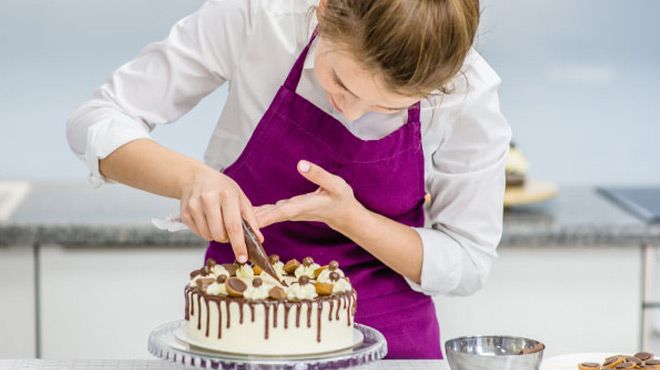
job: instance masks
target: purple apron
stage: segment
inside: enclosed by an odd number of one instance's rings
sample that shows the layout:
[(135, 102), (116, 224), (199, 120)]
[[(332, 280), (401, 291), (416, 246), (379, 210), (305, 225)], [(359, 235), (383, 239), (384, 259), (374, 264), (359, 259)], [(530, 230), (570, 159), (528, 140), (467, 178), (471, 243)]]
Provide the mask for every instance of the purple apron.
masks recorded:
[[(239, 157), (223, 172), (236, 181), (254, 205), (262, 205), (313, 191), (319, 187), (303, 177), (296, 171), (298, 160), (306, 159), (343, 178), (350, 184), (358, 201), (370, 210), (412, 227), (421, 227), (424, 223), (424, 162), (420, 130), (420, 108), (418, 102), (408, 110), (408, 122), (382, 139), (365, 141), (354, 136), (343, 124), (295, 92), (313, 36), (295, 62), (284, 84), (280, 88)], [(403, 278), (346, 237), (320, 222), (294, 222), (288, 221), (268, 226), (261, 230), (265, 238), (264, 246), (269, 254), (278, 254), (283, 261), (311, 256), (322, 266), (332, 260), (339, 261), (340, 267), (349, 277), (358, 294), (356, 322), (376, 328), (384, 334), (388, 342), (388, 358), (442, 359), (438, 324), (433, 303), (430, 297), (412, 290)], [(204, 259), (212, 258), (218, 261), (234, 261), (232, 248), (226, 243), (211, 242)]]

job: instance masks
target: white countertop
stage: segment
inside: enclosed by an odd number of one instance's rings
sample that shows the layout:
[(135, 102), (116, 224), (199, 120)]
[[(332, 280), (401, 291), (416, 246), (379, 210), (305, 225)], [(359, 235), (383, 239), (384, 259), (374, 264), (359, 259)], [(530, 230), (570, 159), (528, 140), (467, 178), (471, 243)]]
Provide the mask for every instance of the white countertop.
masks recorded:
[[(159, 360), (75, 360), (67, 361), (45, 360), (0, 360), (0, 370), (18, 369), (71, 370), (110, 370), (114, 369), (119, 370), (188, 370), (192, 368), (188, 367), (184, 367), (171, 363)], [(364, 370), (378, 369), (395, 370), (449, 370), (449, 367), (445, 361), (437, 360), (384, 360), (358, 368)]]

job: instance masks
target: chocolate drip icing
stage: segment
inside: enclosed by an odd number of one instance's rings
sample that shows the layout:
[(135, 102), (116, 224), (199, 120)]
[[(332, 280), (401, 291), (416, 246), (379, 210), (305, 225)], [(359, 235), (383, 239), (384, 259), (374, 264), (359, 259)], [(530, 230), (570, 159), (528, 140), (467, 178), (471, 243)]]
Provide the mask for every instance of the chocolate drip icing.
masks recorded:
[[(206, 309), (206, 334), (205, 332), (206, 337), (209, 337), (210, 321), (209, 301), (208, 297), (205, 296), (204, 298)], [(200, 311), (200, 317), (201, 315), (201, 309)]]
[(226, 328), (230, 328), (231, 317), (230, 314), (230, 302), (229, 300), (225, 300), (226, 305), (227, 323)]
[(321, 318), (322, 312), (323, 302), (319, 301), (317, 307), (317, 342), (320, 343), (321, 339)]
[(295, 304), (296, 308), (296, 327), (300, 327), (300, 322), (301, 306), (300, 302), (296, 302)]
[(216, 300), (219, 315), (218, 330), (218, 338), (220, 339), (222, 336), (222, 317), (221, 302), (220, 300)]
[(310, 328), (311, 328), (311, 319), (312, 309), (311, 311), (312, 306), (312, 302), (310, 301), (306, 301), (307, 307), (307, 327)]
[(185, 295), (185, 311), (184, 316), (186, 321), (189, 320), (189, 294), (186, 288)]
[(279, 303), (276, 302), (273, 306), (273, 328), (277, 328), (277, 322), (278, 318), (277, 316)]
[(200, 330), (201, 330), (201, 294), (198, 293), (197, 303), (198, 317), (198, 322), (197, 329)]
[(265, 316), (265, 339), (267, 340), (269, 337), (269, 310), (270, 306), (268, 303), (264, 302)]
[(287, 302), (285, 302), (284, 305), (284, 329), (288, 329), (288, 318), (291, 306), (291, 304)]
[(190, 303), (190, 315), (194, 315), (194, 293), (191, 289), (190, 298), (191, 302)]
[[(270, 329), (271, 323), (270, 313), (271, 305), (273, 310), (272, 327), (277, 329), (278, 323), (278, 307), (281, 303), (284, 308), (284, 328), (288, 330), (289, 322), (289, 316), (292, 306), (296, 307), (296, 327), (300, 327), (303, 304), (307, 308), (307, 327), (311, 328), (312, 305), (317, 304), (317, 342), (321, 342), (322, 328), (322, 321), (324, 305), (327, 300), (328, 306), (328, 321), (333, 321), (333, 314), (336, 320), (340, 319), (340, 310), (345, 308), (347, 316), (347, 325), (351, 325), (353, 320), (351, 316), (355, 314), (357, 299), (354, 291), (335, 294), (331, 296), (321, 297), (314, 300), (305, 300), (293, 302), (286, 300), (262, 300), (254, 301), (239, 297), (207, 295), (194, 287), (185, 287), (185, 317), (188, 321), (197, 311), (197, 329), (202, 330), (202, 308), (201, 302), (203, 298), (206, 306), (206, 325), (205, 332), (206, 336), (210, 337), (210, 306), (209, 301), (214, 301), (217, 305), (219, 319), (218, 326), (218, 339), (222, 338), (223, 315), (222, 306), (223, 300), (226, 312), (226, 329), (231, 327), (230, 307), (232, 302), (236, 302), (239, 306), (239, 324), (244, 324), (244, 305), (250, 306), (250, 316), (252, 322), (256, 321), (255, 307), (258, 303), (264, 306), (265, 318), (264, 336), (267, 340), (270, 336)], [(197, 302), (195, 307), (195, 296)]]

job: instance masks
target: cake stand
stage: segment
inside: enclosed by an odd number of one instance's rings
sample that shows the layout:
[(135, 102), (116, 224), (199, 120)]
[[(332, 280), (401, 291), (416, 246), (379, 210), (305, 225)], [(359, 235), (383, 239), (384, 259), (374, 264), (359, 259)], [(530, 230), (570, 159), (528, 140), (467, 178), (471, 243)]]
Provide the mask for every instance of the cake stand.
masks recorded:
[(155, 356), (164, 360), (191, 367), (207, 369), (235, 369), (246, 370), (250, 369), (267, 370), (292, 369), (298, 370), (311, 369), (341, 369), (366, 364), (383, 358), (387, 353), (387, 345), (384, 336), (378, 331), (370, 327), (355, 323), (354, 328), (361, 332), (364, 338), (361, 343), (350, 349), (327, 353), (288, 357), (245, 355), (232, 354), (213, 351), (194, 347), (176, 338), (173, 332), (186, 324), (185, 319), (164, 324), (153, 330), (149, 336), (148, 345), (149, 352)]

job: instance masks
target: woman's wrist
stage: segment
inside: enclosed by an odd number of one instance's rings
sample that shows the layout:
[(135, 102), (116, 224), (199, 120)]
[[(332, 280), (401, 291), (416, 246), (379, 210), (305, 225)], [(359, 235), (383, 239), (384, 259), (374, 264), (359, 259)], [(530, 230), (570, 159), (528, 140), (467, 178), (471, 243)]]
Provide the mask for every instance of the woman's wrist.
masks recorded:
[(353, 234), (356, 227), (365, 224), (365, 221), (371, 216), (371, 212), (358, 201), (356, 199), (350, 206), (346, 208), (342, 214), (334, 220), (328, 222), (328, 226), (338, 232), (347, 236)]

